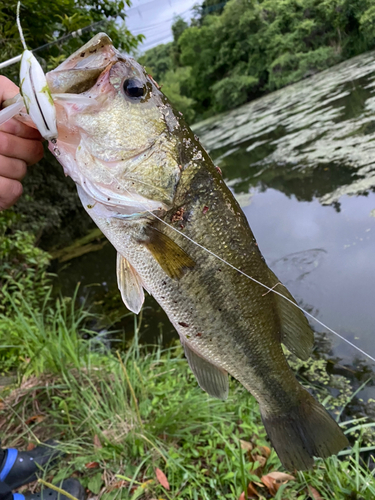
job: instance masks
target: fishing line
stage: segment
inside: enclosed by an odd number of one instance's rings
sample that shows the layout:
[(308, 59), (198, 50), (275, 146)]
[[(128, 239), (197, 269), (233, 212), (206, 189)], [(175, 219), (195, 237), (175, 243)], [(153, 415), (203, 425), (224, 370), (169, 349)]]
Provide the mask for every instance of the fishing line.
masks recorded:
[(17, 7), (16, 20), (18, 29), (22, 44), (24, 48), (24, 50), (27, 50), (27, 48), (24, 36), (21, 25), (20, 20), (20, 7), (21, 3), (19, 2), (17, 3)]
[(252, 277), (234, 266), (213, 252), (197, 242), (196, 242), (191, 238), (169, 224), (149, 210), (146, 211), (151, 214), (155, 217), (155, 218), (169, 227), (184, 237), (191, 242), (211, 255), (216, 258), (242, 275), (268, 290), (268, 292), (272, 292), (278, 295), (300, 310), (305, 314), (329, 331), (345, 342), (364, 355), (374, 362), (375, 362), (375, 358), (370, 355), (357, 346), (322, 322), (300, 306), (273, 288), (271, 288)]
[[(370, 355), (321, 321), (296, 303), (273, 288), (271, 288), (247, 274), (207, 248), (194, 240), (165, 221), (151, 211), (143, 204), (139, 201), (139, 205), (144, 206), (145, 211), (174, 231), (179, 234), (192, 243), (223, 263), (247, 278), (271, 292), (276, 294), (286, 300), (291, 304), (296, 307), (306, 315), (330, 332), (372, 361), (375, 362), (375, 358)], [(130, 192), (123, 186), (121, 187), (134, 199), (131, 192)]]
[[(250, 280), (266, 289), (268, 291), (276, 294), (286, 300), (291, 304), (296, 307), (307, 316), (356, 350), (375, 363), (375, 358), (370, 355), (334, 330), (318, 319), (296, 303), (276, 290), (275, 289), (275, 285), (271, 288), (247, 274), (230, 263), (204, 246), (197, 242), (162, 219), (149, 209), (142, 202), (138, 201), (137, 203), (144, 208), (146, 212), (165, 225), (201, 249)], [(135, 202), (133, 194), (122, 185), (121, 186)], [(56, 153), (55, 148), (54, 151)]]

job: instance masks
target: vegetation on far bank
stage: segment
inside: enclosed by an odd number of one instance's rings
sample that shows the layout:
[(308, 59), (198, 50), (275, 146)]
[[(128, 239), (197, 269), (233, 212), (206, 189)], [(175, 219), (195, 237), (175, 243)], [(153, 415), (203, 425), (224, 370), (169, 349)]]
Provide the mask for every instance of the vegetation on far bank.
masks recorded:
[(217, 0), (205, 0), (202, 5), (196, 7), (194, 16), (189, 24), (179, 17), (173, 27), (174, 41), (148, 50), (140, 59), (159, 84), (163, 84), (163, 90), (178, 110), (182, 111), (189, 123), (238, 106), (265, 93), (314, 74), (339, 62), (375, 48), (375, 7), (372, 0), (231, 0), (224, 2)]

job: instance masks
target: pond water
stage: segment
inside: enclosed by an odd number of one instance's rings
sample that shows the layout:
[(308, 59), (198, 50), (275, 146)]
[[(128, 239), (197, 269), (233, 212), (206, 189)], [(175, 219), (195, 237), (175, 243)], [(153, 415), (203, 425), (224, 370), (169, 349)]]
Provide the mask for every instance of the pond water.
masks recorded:
[[(375, 358), (375, 53), (367, 53), (303, 81), (261, 98), (233, 111), (207, 120), (194, 126), (194, 130), (208, 150), (241, 204), (267, 262), (305, 309)], [(82, 283), (79, 294), (83, 297), (88, 294), (93, 305), (125, 315), (127, 310), (120, 303), (115, 280), (115, 251), (108, 243), (103, 249), (73, 260), (57, 269), (59, 282), (63, 293), (70, 294), (78, 281)], [(145, 341), (154, 341), (161, 334), (165, 343), (177, 336), (163, 312), (152, 299), (147, 297), (141, 332)], [(326, 333), (332, 345), (332, 354), (340, 358), (343, 364), (357, 365), (364, 357), (332, 334)], [(132, 335), (133, 316), (126, 316), (120, 324), (126, 327), (126, 335)], [(322, 327), (312, 323), (317, 332), (324, 331)]]

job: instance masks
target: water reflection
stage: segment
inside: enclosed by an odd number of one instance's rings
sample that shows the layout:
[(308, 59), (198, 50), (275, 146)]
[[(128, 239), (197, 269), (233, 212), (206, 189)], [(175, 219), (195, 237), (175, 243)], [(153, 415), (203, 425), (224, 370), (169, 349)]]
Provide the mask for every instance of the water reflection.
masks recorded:
[[(310, 202), (301, 202), (294, 196), (289, 197), (277, 190), (268, 189), (253, 195), (251, 203), (244, 211), (257, 238), (259, 246), (268, 263), (278, 276), (288, 287), (300, 303), (308, 304), (313, 312), (319, 319), (375, 357), (373, 338), (375, 322), (374, 295), (375, 271), (374, 253), (375, 243), (375, 219), (369, 216), (370, 209), (375, 206), (375, 194), (356, 198), (346, 196), (340, 199), (341, 208), (340, 212), (329, 206), (322, 206), (317, 199)], [(350, 362), (356, 354), (350, 347), (330, 335), (332, 339), (334, 353), (343, 358), (345, 362)], [(322, 328), (314, 324), (318, 332)]]
[(375, 155), (375, 52), (353, 59), (308, 79), (271, 94), (220, 117), (214, 117), (193, 127), (231, 182), (236, 193), (245, 192), (255, 186), (262, 190), (271, 187), (289, 195), (293, 194), (300, 200), (311, 200), (316, 197), (324, 204), (337, 203), (343, 194), (357, 194), (372, 191), (375, 185), (374, 159)]

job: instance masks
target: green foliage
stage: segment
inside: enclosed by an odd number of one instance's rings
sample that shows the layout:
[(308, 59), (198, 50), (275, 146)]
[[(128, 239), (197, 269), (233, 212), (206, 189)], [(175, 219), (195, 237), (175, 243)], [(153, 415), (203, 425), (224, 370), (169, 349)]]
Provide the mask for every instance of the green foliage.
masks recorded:
[[(175, 27), (173, 43), (168, 45), (163, 52), (164, 71), (158, 77), (169, 91), (169, 81), (176, 79), (175, 73), (182, 68), (190, 68), (190, 77), (179, 90), (181, 95), (190, 98), (188, 121), (195, 120), (238, 106), (262, 94), (309, 76), (341, 61), (375, 47), (375, 9), (372, 0), (234, 0), (220, 3), (215, 0), (207, 0), (195, 8), (195, 16), (191, 21), (190, 27), (182, 26), (181, 19)], [(159, 67), (157, 47), (144, 56), (145, 60), (154, 60), (149, 65), (151, 69)], [(168, 96), (176, 106), (178, 101), (175, 87), (174, 95)]]
[(182, 113), (188, 122), (192, 122), (194, 118), (194, 111), (193, 107), (195, 102), (192, 98), (185, 96), (183, 90), (188, 85), (188, 81), (190, 77), (191, 68), (187, 67), (183, 67), (181, 68), (177, 68), (175, 71), (169, 70), (161, 81), (166, 83), (162, 83), (163, 87), (162, 89), (164, 93), (170, 100), (178, 111)]
[(375, 45), (375, 5), (370, 6), (362, 15), (359, 20), (360, 29), (369, 45)]
[[(88, 31), (77, 37), (69, 39), (35, 53), (45, 70), (52, 69), (89, 40), (97, 32), (105, 30), (113, 40), (115, 46), (129, 52), (135, 49), (144, 35), (133, 36), (126, 27), (125, 23), (119, 24), (119, 19), (125, 21), (125, 4), (130, 6), (130, 0), (57, 0), (53, 2), (46, 0), (23, 0), (21, 4), (21, 22), (28, 47), (34, 49), (84, 27), (97, 23), (92, 32)], [(33, 233), (40, 246), (51, 248), (69, 243), (73, 238), (82, 236), (93, 224), (82, 208), (73, 182), (66, 179), (60, 166), (50, 153), (46, 150), (44, 159), (36, 166), (31, 167), (24, 183), (24, 193), (14, 209), (24, 217), (14, 220), (15, 227)], [(0, 3), (0, 62), (20, 54), (23, 50), (16, 24), (16, 10), (17, 0), (10, 0)], [(18, 81), (19, 64), (13, 64), (0, 72), (17, 83)]]
[(45, 373), (60, 373), (63, 367), (75, 368), (79, 369), (89, 354), (81, 335), (87, 332), (85, 325), (91, 314), (84, 311), (83, 307), (76, 308), (75, 297), (52, 301), (51, 296), (52, 290), (51, 286), (45, 286), (43, 301), (35, 306), (34, 298), (30, 301), (29, 295), (24, 296), (24, 291), (19, 292), (12, 289), (12, 293), (4, 293), (8, 303), (7, 311), (0, 313), (0, 365), (3, 370), (17, 368), (23, 376), (38, 375)]
[(259, 81), (256, 77), (244, 75), (235, 75), (224, 78), (213, 85), (212, 90), (214, 94), (215, 101), (221, 110), (228, 110), (238, 106), (246, 102), (248, 95), (252, 88), (256, 87)]
[(171, 56), (172, 42), (167, 44), (162, 44), (150, 49), (143, 55), (138, 59), (140, 64), (144, 65), (148, 72), (152, 74), (153, 78), (159, 83), (161, 82), (167, 72), (172, 69), (173, 64)]
[[(20, 309), (12, 302), (13, 315), (0, 319), (0, 344), (13, 343), (14, 355), (18, 369), (19, 388), (2, 392), (5, 403), (3, 426), (4, 446), (18, 446), (52, 437), (60, 440), (69, 456), (65, 462), (59, 464), (54, 483), (74, 473), (92, 493), (103, 492), (103, 498), (131, 499), (166, 498), (183, 498), (188, 500), (220, 498), (229, 499), (239, 498), (245, 485), (254, 480), (260, 484), (259, 475), (283, 469), (273, 450), (263, 466), (257, 459), (262, 457), (262, 447), (269, 446), (255, 399), (234, 380), (230, 380), (230, 396), (225, 402), (210, 398), (198, 387), (179, 346), (164, 350), (156, 346), (139, 347), (136, 323), (134, 339), (127, 351), (118, 355), (108, 350), (97, 337), (85, 342), (80, 335), (86, 329), (87, 315), (82, 308), (76, 312), (72, 301), (61, 301), (38, 312), (26, 307)], [(342, 453), (342, 459), (317, 460), (314, 471), (296, 474), (296, 479), (286, 484), (274, 498), (310, 500), (308, 485), (316, 488), (325, 500), (361, 498), (365, 500), (374, 500), (375, 490), (372, 476), (361, 458), (363, 433), (375, 425), (363, 419), (345, 423), (345, 432), (359, 434), (353, 448)], [(321, 364), (314, 368), (303, 366), (315, 380), (326, 379), (325, 367)], [(155, 479), (156, 466), (166, 474), (171, 490), (167, 492)], [(251, 452), (241, 449), (241, 440), (245, 441)], [(267, 489), (263, 487), (258, 490), (268, 499)], [(35, 417), (36, 411), (43, 420), (40, 424)]]
[(45, 147), (45, 156), (38, 164), (28, 168), (28, 174), (23, 181), (24, 193), (14, 207), (14, 211), (21, 215), (17, 220), (16, 227), (22, 230), (32, 232), (39, 246), (51, 250), (55, 248), (71, 244), (72, 239), (79, 238), (95, 225), (83, 208), (76, 191), (75, 183), (65, 176), (60, 164)]
[(29, 304), (30, 308), (37, 309), (44, 300), (46, 294), (50, 287), (50, 280), (47, 270), (49, 263), (49, 255), (45, 252), (35, 246), (35, 238), (31, 233), (13, 228), (19, 218), (16, 214), (10, 211), (0, 212), (0, 311), (3, 315), (8, 316), (11, 310), (10, 297), (14, 295), (14, 301), (20, 308), (25, 303)]
[[(120, 18), (124, 21), (126, 17), (124, 6), (130, 4), (130, 0), (68, 0), (57, 0), (53, 3), (46, 0), (22, 0), (20, 17), (27, 45), (30, 49), (34, 49), (84, 27), (101, 22), (94, 30), (107, 32), (114, 42), (115, 46), (127, 51), (135, 49), (144, 36), (133, 36), (124, 25), (120, 26), (115, 22), (115, 18)], [(23, 49), (19, 36), (16, 24), (16, 10), (17, 0), (10, 0), (1, 4), (0, 9), (0, 61), (4, 61), (21, 53)], [(61, 61), (85, 43), (94, 35), (89, 31), (78, 37), (69, 39), (37, 53), (42, 58), (42, 62), (47, 67), (50, 60), (55, 62), (57, 57)], [(5, 69), (3, 73), (17, 83), (18, 79), (18, 68), (16, 64)]]

